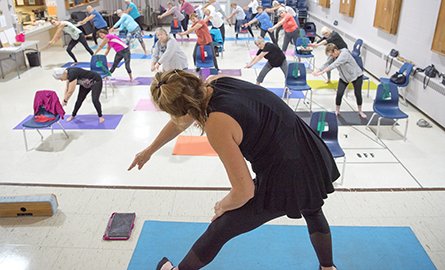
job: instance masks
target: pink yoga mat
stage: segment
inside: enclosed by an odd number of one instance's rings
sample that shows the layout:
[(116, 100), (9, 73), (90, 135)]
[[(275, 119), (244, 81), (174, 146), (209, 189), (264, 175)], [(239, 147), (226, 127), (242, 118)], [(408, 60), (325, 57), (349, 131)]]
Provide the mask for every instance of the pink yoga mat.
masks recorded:
[(139, 101), (134, 109), (134, 111), (159, 111), (159, 110), (155, 105), (151, 99), (141, 99)]

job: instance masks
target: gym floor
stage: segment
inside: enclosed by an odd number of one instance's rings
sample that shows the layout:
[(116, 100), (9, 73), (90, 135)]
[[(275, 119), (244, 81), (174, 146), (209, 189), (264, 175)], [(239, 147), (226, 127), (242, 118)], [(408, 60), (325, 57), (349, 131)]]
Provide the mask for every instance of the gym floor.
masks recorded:
[[(22, 131), (12, 129), (27, 116), (33, 113), (33, 98), (36, 90), (53, 89), (62, 98), (65, 84), (52, 78), (52, 69), (72, 60), (62, 48), (52, 48), (42, 53), (43, 68), (33, 68), (23, 73), (20, 79), (14, 78), (14, 72), (1, 82), (0, 99), (4, 101), (0, 109), (0, 129), (2, 136), (0, 182), (0, 196), (27, 195), (54, 193), (58, 197), (59, 211), (52, 218), (0, 218), (0, 269), (125, 269), (130, 259), (144, 220), (185, 221), (211, 221), (213, 204), (226, 193), (229, 183), (222, 165), (217, 157), (187, 156), (172, 156), (175, 139), (158, 152), (142, 170), (127, 171), (134, 155), (149, 144), (169, 118), (165, 113), (152, 111), (133, 111), (140, 99), (149, 99), (149, 87), (140, 85), (116, 86), (113, 94), (109, 88), (107, 99), (103, 94), (101, 100), (104, 114), (122, 114), (123, 118), (115, 130), (68, 130), (69, 140), (60, 132), (42, 131), (45, 138), (42, 142), (35, 131), (27, 131), (30, 151), (25, 151)], [(331, 195), (326, 202), (324, 210), (331, 225), (410, 226), (438, 269), (445, 269), (445, 211), (443, 207), (445, 201), (444, 130), (432, 123), (433, 128), (421, 128), (416, 125), (417, 120), (426, 117), (412, 106), (400, 106), (409, 116), (408, 140), (404, 141), (387, 126), (382, 128), (381, 140), (376, 141), (374, 132), (362, 126), (340, 126), (338, 140), (348, 156), (343, 183), (337, 184), (338, 191)], [(242, 79), (253, 82), (260, 69), (243, 69), (251, 58), (249, 51), (256, 48), (252, 41), (226, 41), (223, 58), (218, 58), (220, 69), (242, 69)], [(100, 240), (111, 212), (137, 212), (135, 228), (129, 241), (108, 242)], [(320, 89), (313, 92), (313, 110), (334, 110), (335, 89)], [(133, 59), (132, 66), (134, 77), (151, 77), (150, 67), (151, 61), (146, 59)], [(278, 68), (268, 74), (263, 85), (267, 87), (283, 87), (284, 77)], [(353, 92), (343, 99), (342, 111), (356, 110)], [(194, 42), (184, 42), (180, 45), (189, 57), (189, 67), (193, 69), (192, 52)], [(375, 89), (367, 96), (363, 89), (364, 111), (371, 111)], [(73, 50), (80, 61), (88, 62), (90, 57), (80, 44)], [(89, 96), (78, 114), (96, 114)], [(275, 224), (304, 224), (303, 220), (298, 221), (281, 218), (271, 222)], [(322, 48), (316, 50), (316, 66), (320, 66), (326, 59)], [(127, 79), (125, 70), (122, 66), (113, 75), (116, 79)], [(76, 92), (65, 109), (69, 115), (75, 102)], [(189, 128), (184, 135), (199, 135), (197, 128)], [(233, 30), (226, 26), (227, 37), (234, 36)], [(154, 39), (145, 39), (147, 47), (151, 47)], [(133, 53), (143, 53), (137, 43)], [(308, 80), (324, 80), (313, 76), (308, 73)], [(406, 123), (402, 121), (397, 128), (402, 132)], [(291, 99), (290, 106), (295, 107), (296, 101)], [(298, 111), (308, 110), (300, 104)], [(341, 169), (343, 160), (339, 159), (338, 164)], [(339, 76), (334, 70), (333, 80)], [(107, 61), (112, 61), (113, 52)], [(288, 57), (288, 61), (294, 61), (293, 57)]]

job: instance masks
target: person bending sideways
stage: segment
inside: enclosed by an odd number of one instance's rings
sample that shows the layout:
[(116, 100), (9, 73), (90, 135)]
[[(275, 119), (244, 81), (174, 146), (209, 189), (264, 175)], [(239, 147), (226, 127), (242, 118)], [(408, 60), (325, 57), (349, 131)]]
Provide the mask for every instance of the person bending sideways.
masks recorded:
[(47, 46), (49, 47), (55, 44), (62, 37), (63, 33), (68, 34), (71, 38), (71, 39), (66, 49), (67, 52), (73, 60), (75, 65), (78, 61), (77, 59), (71, 50), (80, 42), (88, 52), (91, 55), (95, 54), (88, 45), (85, 36), (80, 29), (71, 23), (67, 21), (59, 21), (54, 19), (49, 22), (57, 28), (56, 32), (54, 36)]
[(108, 45), (105, 54), (107, 56), (110, 51), (112, 47), (116, 52), (113, 64), (110, 70), (110, 73), (113, 73), (123, 58), (125, 62), (125, 67), (129, 76), (131, 82), (133, 80), (131, 67), (130, 66), (131, 57), (131, 53), (128, 45), (117, 36), (108, 32), (107, 30), (102, 29), (98, 31), (98, 36), (102, 39), (102, 43), (98, 47), (95, 53), (96, 55), (107, 43)]
[(363, 72), (347, 48), (344, 48), (340, 50), (337, 48), (335, 44), (327, 44), (325, 50), (328, 60), (320, 69), (313, 72), (313, 75), (318, 76), (323, 74), (336, 68), (338, 69), (340, 78), (338, 83), (338, 87), (336, 97), (336, 114), (339, 115), (340, 113), (340, 108), (343, 95), (349, 83), (353, 84), (358, 110), (359, 115), (363, 118), (367, 118), (366, 114), (362, 110), (362, 105), (363, 101), (362, 96)]
[[(193, 52), (193, 60), (196, 67), (196, 50), (198, 46), (203, 46), (207, 45), (211, 47), (213, 52), (213, 60), (215, 69), (219, 70), (219, 68), (217, 62), (216, 55), (213, 46), (213, 41), (208, 28), (207, 24), (208, 20), (199, 20), (199, 19), (196, 14), (191, 14), (190, 18), (193, 24), (192, 25), (188, 30), (183, 32), (179, 33), (180, 36), (188, 35), (190, 33), (194, 31), (197, 36), (197, 42), (195, 45)], [(199, 68), (196, 69), (199, 70)]]
[(264, 38), (266, 33), (268, 33), (273, 43), (276, 44), (277, 42), (273, 33), (269, 32), (267, 30), (273, 26), (270, 17), (264, 10), (262, 6), (258, 6), (257, 9), (257, 14), (252, 20), (242, 26), (246, 27), (249, 26), (257, 22), (259, 22), (261, 31), (260, 34), (261, 37)]
[(92, 35), (95, 43), (97, 46), (97, 32), (102, 29), (108, 30), (106, 29), (108, 29), (106, 21), (104, 19), (101, 14), (90, 5), (88, 5), (86, 9), (89, 15), (84, 19), (80, 22), (77, 24), (82, 25), (90, 21), (92, 21), (94, 27)]
[[(330, 151), (319, 136), (282, 100), (274, 94), (260, 86), (236, 78), (217, 76), (205, 83), (194, 75), (181, 70), (175, 70), (156, 74), (150, 89), (153, 100), (160, 109), (170, 114), (171, 118), (151, 144), (137, 155), (128, 169), (132, 170), (136, 166), (140, 169), (148, 162), (153, 154), (195, 122), (205, 132), (211, 145), (215, 149), (225, 168), (232, 188), (226, 196), (216, 203), (214, 207), (215, 214), (207, 229), (197, 240), (179, 264), (175, 267), (166, 257), (160, 261), (156, 269), (161, 270), (189, 270), (200, 269), (212, 262), (220, 250), (230, 239), (254, 229), (271, 220), (285, 215), (291, 218), (305, 218), (308, 226), (309, 235), (322, 270), (334, 270), (330, 228), (322, 210), (322, 206), (328, 194), (334, 191), (333, 182), (340, 176)], [(249, 160), (257, 178), (253, 180), (245, 160)], [(247, 265), (244, 269), (253, 269)], [(146, 268), (153, 269), (153, 265)]]
[(140, 26), (137, 23), (131, 16), (125, 13), (120, 9), (119, 8), (116, 12), (116, 13), (120, 18), (114, 25), (113, 27), (109, 29), (109, 32), (113, 32), (115, 28), (119, 27), (120, 32), (121, 31), (126, 31), (127, 33), (126, 38), (126, 42), (129, 47), (131, 42), (132, 38), (137, 38), (139, 42), (140, 43), (145, 55), (147, 55), (147, 53)]
[(187, 58), (185, 54), (181, 49), (176, 39), (170, 37), (164, 28), (157, 28), (155, 32), (158, 39), (155, 45), (151, 67), (151, 71), (169, 71), (175, 69), (179, 69), (183, 70), (188, 68), (188, 63)]
[[(242, 7), (240, 6), (236, 3), (232, 2), (230, 5), (233, 11), (232, 12), (226, 19), (229, 23), (234, 16), (236, 20), (234, 28), (236, 35), (237, 40), (240, 32), (242, 26), (246, 19), (246, 15)], [(247, 29), (252, 37), (254, 37), (253, 31), (252, 30), (250, 26), (247, 26)]]
[(271, 69), (279, 67), (283, 71), (285, 78), (288, 70), (288, 65), (285, 54), (283, 52), (276, 44), (265, 42), (263, 38), (259, 38), (255, 40), (255, 44), (259, 49), (256, 55), (249, 64), (246, 65), (246, 68), (250, 68), (261, 60), (261, 59), (265, 58), (269, 61), (264, 65), (256, 80), (258, 85), (262, 83), (265, 77)]
[(269, 28), (269, 32), (273, 33), (274, 30), (277, 29), (281, 26), (283, 27), (285, 34), (283, 42), (282, 49), (284, 51), (286, 51), (290, 42), (294, 42), (298, 37), (299, 31), (298, 26), (293, 16), (287, 12), (285, 8), (281, 7), (278, 11), (278, 15), (280, 16), (281, 20), (276, 24), (273, 27)]
[[(345, 48), (347, 49), (348, 47), (346, 43), (340, 35), (336, 32), (329, 28), (325, 26), (321, 29), (322, 38), (318, 41), (319, 42), (309, 44), (309, 46), (316, 48), (320, 46), (329, 44), (330, 43), (335, 44), (339, 50)], [(326, 71), (327, 78), (326, 83), (330, 83), (331, 76), (331, 72), (329, 70), (327, 73)]]
[[(178, 27), (182, 30), (186, 31), (187, 30), (183, 28), (183, 21), (185, 20), (185, 16), (181, 13), (180, 7), (175, 5), (171, 2), (168, 2), (167, 5), (167, 11), (162, 14), (158, 16), (158, 19), (162, 19), (163, 18), (171, 15), (173, 19), (171, 22), (171, 27), (173, 30), (175, 21), (176, 19), (178, 23)], [(173, 35), (176, 39), (176, 34), (174, 34)], [(187, 37), (189, 37), (188, 34)]]
[(102, 114), (101, 104), (99, 100), (102, 89), (103, 84), (101, 76), (97, 73), (92, 71), (81, 69), (82, 68), (70, 67), (72, 68), (62, 69), (64, 68), (55, 69), (53, 73), (53, 77), (57, 80), (66, 81), (67, 83), (63, 101), (63, 105), (66, 106), (70, 98), (73, 94), (76, 88), (76, 85), (80, 85), (77, 99), (72, 114), (66, 121), (69, 122), (73, 120), (76, 116), (78, 111), (89, 92), (91, 91), (92, 101), (97, 112), (99, 119), (99, 123), (103, 123), (105, 120)]

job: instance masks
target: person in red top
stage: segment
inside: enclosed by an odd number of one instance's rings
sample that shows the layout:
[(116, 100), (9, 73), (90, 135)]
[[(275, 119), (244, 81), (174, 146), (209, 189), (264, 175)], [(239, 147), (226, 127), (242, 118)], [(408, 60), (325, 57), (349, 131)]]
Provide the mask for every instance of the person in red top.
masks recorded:
[[(193, 53), (193, 60), (196, 66), (196, 48), (199, 46), (203, 46), (208, 45), (212, 48), (213, 52), (213, 57), (214, 65), (217, 70), (219, 70), (216, 57), (215, 54), (212, 44), (213, 41), (211, 36), (207, 25), (207, 21), (203, 20), (199, 20), (199, 19), (196, 14), (192, 14), (191, 13), (190, 18), (192, 22), (193, 23), (191, 28), (190, 28), (186, 31), (179, 33), (179, 35), (184, 36), (194, 31), (197, 36), (197, 42), (194, 48)], [(199, 70), (199, 68), (196, 69)]]
[(188, 2), (184, 0), (179, 0), (179, 2), (181, 5), (180, 11), (184, 13), (185, 18), (181, 22), (182, 27), (184, 30), (185, 32), (186, 30), (187, 32), (190, 15), (195, 13), (195, 11), (193, 5)]
[(293, 16), (287, 12), (286, 12), (285, 8), (281, 7), (278, 11), (278, 13), (281, 18), (281, 20), (276, 24), (272, 27), (268, 29), (270, 33), (271, 32), (274, 32), (273, 31), (281, 26), (282, 26), (285, 32), (282, 48), (283, 51), (286, 51), (290, 42), (295, 42), (295, 41), (298, 37), (299, 29), (298, 31), (298, 26)]

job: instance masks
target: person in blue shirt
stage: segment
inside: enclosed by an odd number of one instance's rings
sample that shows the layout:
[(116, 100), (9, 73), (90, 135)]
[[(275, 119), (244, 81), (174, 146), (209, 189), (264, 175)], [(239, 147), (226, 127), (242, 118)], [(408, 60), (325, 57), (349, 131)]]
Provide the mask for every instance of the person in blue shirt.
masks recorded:
[(262, 38), (264, 38), (266, 33), (268, 33), (270, 37), (272, 42), (277, 45), (277, 41), (273, 33), (272, 33), (267, 30), (273, 26), (270, 17), (264, 10), (262, 6), (258, 6), (257, 9), (257, 15), (252, 20), (247, 23), (243, 25), (243, 27), (247, 27), (259, 21), (261, 33), (260, 34)]
[(111, 33), (114, 29), (119, 27), (119, 30), (123, 31), (127, 31), (126, 41), (127, 45), (129, 45), (130, 47), (131, 39), (136, 38), (138, 39), (140, 43), (145, 54), (147, 55), (147, 53), (142, 34), (140, 26), (139, 26), (133, 18), (129, 15), (125, 13), (120, 9), (119, 8), (116, 12), (116, 13), (120, 18), (110, 30)]
[(143, 18), (139, 12), (137, 6), (130, 0), (125, 0), (125, 2), (127, 5), (127, 7), (125, 11), (124, 12), (131, 16), (137, 23), (141, 29), (141, 30), (145, 29), (143, 27)]
[(107, 30), (108, 28), (106, 21), (104, 19), (101, 14), (90, 5), (86, 7), (86, 9), (89, 15), (85, 19), (80, 22), (79, 21), (79, 25), (83, 25), (89, 21), (92, 21), (94, 27), (93, 34), (92, 32), (93, 39), (96, 45), (98, 44), (97, 39), (97, 31), (102, 29)]

